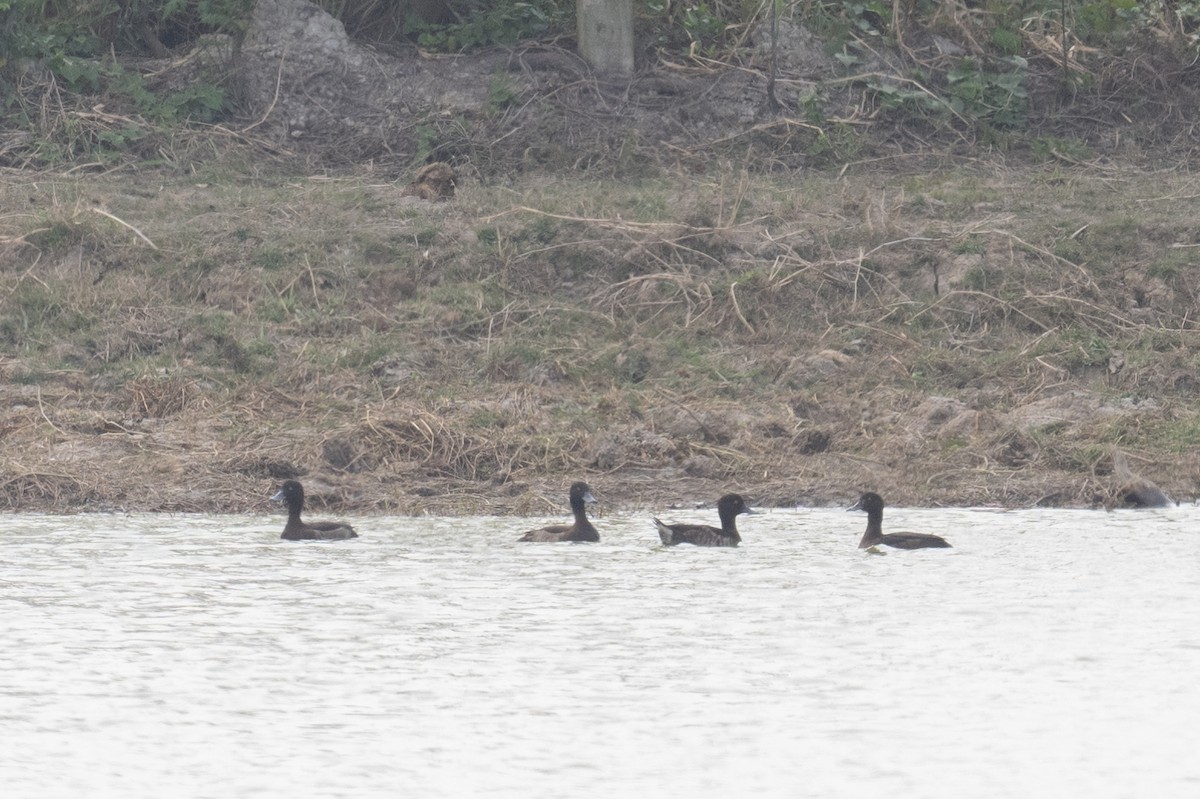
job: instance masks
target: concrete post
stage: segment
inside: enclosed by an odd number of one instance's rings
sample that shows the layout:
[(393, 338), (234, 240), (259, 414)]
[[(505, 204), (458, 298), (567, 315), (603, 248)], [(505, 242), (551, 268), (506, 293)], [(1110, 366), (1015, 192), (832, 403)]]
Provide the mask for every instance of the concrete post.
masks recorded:
[(597, 73), (623, 77), (632, 75), (634, 67), (633, 11), (632, 0), (577, 0), (577, 28), (580, 54)]

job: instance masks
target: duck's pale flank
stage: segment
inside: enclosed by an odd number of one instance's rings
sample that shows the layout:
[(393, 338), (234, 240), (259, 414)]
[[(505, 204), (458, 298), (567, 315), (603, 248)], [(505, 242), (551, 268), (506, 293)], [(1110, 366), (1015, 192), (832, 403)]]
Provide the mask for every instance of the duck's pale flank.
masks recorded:
[(856, 504), (846, 510), (851, 511), (865, 511), (868, 515), (867, 528), (859, 544), (860, 550), (880, 545), (906, 550), (925, 548), (947, 548), (952, 547), (946, 540), (936, 535), (910, 532), (901, 532), (885, 534), (882, 531), (882, 520), (884, 503), (879, 494), (872, 492), (863, 493)]
[(734, 492), (721, 497), (717, 504), (718, 514), (721, 524), (721, 528), (699, 524), (667, 524), (655, 517), (653, 520), (663, 545), (670, 546), (686, 543), (698, 546), (712, 546), (735, 547), (740, 543), (741, 538), (736, 528), (736, 516), (740, 514), (749, 514), (753, 513), (742, 496)]
[(351, 525), (341, 522), (326, 521), (311, 523), (304, 523), (301, 518), (304, 502), (304, 491), (301, 484), (294, 480), (286, 480), (272, 499), (286, 504), (288, 511), (288, 519), (281, 537), (285, 540), (338, 540), (356, 538), (357, 534)]
[(588, 485), (584, 482), (574, 482), (570, 488), (569, 499), (574, 518), (572, 524), (551, 525), (527, 532), (518, 540), (524, 542), (596, 542), (600, 541), (598, 532), (587, 517), (585, 505), (596, 501)]

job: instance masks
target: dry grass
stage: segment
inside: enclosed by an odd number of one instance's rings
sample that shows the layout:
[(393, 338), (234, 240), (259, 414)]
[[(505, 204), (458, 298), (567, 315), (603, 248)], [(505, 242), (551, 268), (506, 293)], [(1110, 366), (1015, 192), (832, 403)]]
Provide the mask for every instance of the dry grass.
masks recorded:
[(273, 484), (293, 475), (314, 485), (314, 501), (363, 511), (538, 512), (580, 475), (617, 505), (661, 504), (742, 489), (761, 504), (840, 501), (869, 486), (907, 503), (1102, 504), (1112, 492), (1098, 454), (1118, 444), (1168, 493), (1189, 498), (1199, 477), (1200, 407), (1195, 400), (1197, 269), (1187, 211), (1200, 193), (1189, 174), (1040, 166), (1017, 168), (964, 162), (959, 169), (830, 173), (796, 182), (737, 171), (691, 177), (682, 173), (632, 184), (532, 177), (505, 188), (465, 180), (453, 201), (434, 205), (402, 196), (404, 186), (369, 173), (249, 179), (7, 172), (0, 175), (0, 201), (19, 212), (0, 217), (0, 336), (9, 355), (0, 365), (0, 500), (13, 509), (263, 510)]
[[(1097, 54), (1051, 17), (1022, 20), (1032, 99), (1027, 131), (1016, 138), (958, 112), (889, 113), (870, 86), (880, 79), (920, 96), (960, 61), (934, 45), (933, 29), (978, 57), (1002, 16), (944, 1), (926, 30), (897, 4), (887, 53), (879, 36), (846, 35), (882, 72), (822, 79), (818, 104), (759, 113), (747, 26), (731, 25), (717, 50), (697, 47), (656, 74), (681, 102), (672, 109), (648, 80), (624, 95), (573, 70), (543, 71), (524, 103), (471, 121), (430, 112), (298, 157), (258, 139), (259, 125), (165, 130), (122, 110), (67, 96), (52, 80), (19, 86), (12, 103), (31, 122), (0, 148), (0, 265), (0, 506), (15, 509), (267, 510), (264, 499), (280, 479), (303, 478), (315, 503), (378, 512), (546, 512), (581, 475), (614, 505), (658, 505), (742, 490), (761, 504), (841, 502), (870, 487), (898, 503), (1107, 504), (1115, 486), (1108, 453), (1119, 446), (1144, 476), (1183, 498), (1200, 482), (1197, 320), (1200, 186), (1186, 168), (1193, 143), (1191, 82), (1170, 47)], [(428, 204), (405, 190), (415, 128), (421, 127), (460, 174), (452, 201)], [(699, 96), (755, 114), (753, 124), (663, 132)], [(1139, 158), (1154, 144), (1163, 171), (1094, 156), (1087, 146), (1107, 140), (1110, 154)], [(803, 99), (816, 83), (781, 78), (780, 91)], [(1016, 164), (991, 155), (1009, 146), (1044, 159)], [(1164, 9), (1162, 40), (1182, 44)], [(721, 19), (740, 19), (740, 6), (716, 3)], [(363, 165), (335, 173), (326, 165), (358, 160)]]

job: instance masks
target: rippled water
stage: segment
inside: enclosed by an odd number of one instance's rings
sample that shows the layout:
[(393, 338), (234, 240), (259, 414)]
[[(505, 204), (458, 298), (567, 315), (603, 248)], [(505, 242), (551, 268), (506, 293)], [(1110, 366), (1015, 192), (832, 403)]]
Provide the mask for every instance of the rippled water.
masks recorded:
[[(1194, 610), (1200, 596), (1191, 507), (1155, 512), (927, 510), (890, 509), (884, 527), (944, 533), (955, 549), (871, 555), (855, 549), (865, 518), (837, 510), (772, 511), (740, 520), (745, 543), (739, 550), (661, 549), (646, 515), (601, 517), (602, 544), (516, 544), (515, 537), (538, 519), (354, 519), (364, 537), (352, 542), (280, 542), (281, 517), (0, 516), (0, 782), (5, 797), (543, 797), (642, 796), (917, 797), (1179, 797), (1200, 795), (1193, 729), (1200, 714), (1200, 636)], [(666, 514), (671, 519), (703, 520), (712, 512)]]

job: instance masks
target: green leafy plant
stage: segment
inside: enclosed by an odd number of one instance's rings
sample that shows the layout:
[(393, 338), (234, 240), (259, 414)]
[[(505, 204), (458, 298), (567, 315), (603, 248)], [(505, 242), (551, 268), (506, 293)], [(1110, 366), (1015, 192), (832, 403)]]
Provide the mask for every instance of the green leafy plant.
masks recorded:
[(488, 96), (486, 111), (489, 115), (494, 115), (515, 104), (520, 96), (520, 89), (511, 76), (503, 72), (495, 72), (488, 82)]
[(994, 47), (1003, 54), (1009, 56), (1014, 56), (1020, 54), (1023, 44), (1020, 34), (1016, 31), (1007, 27), (997, 27), (992, 31), (991, 40)]
[(1064, 139), (1052, 136), (1043, 136), (1035, 138), (1031, 144), (1031, 153), (1039, 160), (1047, 160), (1060, 159), (1083, 162), (1093, 159), (1093, 154), (1087, 144), (1076, 139)]
[(531, 38), (542, 35), (552, 30), (566, 28), (574, 12), (574, 4), (553, 0), (503, 0), (497, 3), (469, 2), (453, 24), (432, 23), (412, 13), (405, 21), (404, 32), (415, 39), (421, 47), (444, 52), (453, 52), (494, 45), (511, 45), (524, 38)]
[(730, 31), (743, 29), (752, 22), (762, 7), (759, 2), (749, 3), (730, 2), (726, 0), (705, 0), (701, 2), (673, 3), (668, 0), (647, 0), (639, 13), (638, 22), (644, 32), (656, 45), (665, 50), (684, 49), (711, 57), (719, 56), (721, 49), (733, 43)]
[[(0, 110), (8, 112), (6, 121), (37, 132), (22, 151), (25, 158), (43, 163), (85, 156), (107, 161), (111, 155), (134, 150), (150, 135), (188, 121), (210, 122), (228, 108), (221, 75), (190, 81), (184, 88), (172, 91), (152, 88), (141, 74), (125, 67), (125, 56), (162, 55), (172, 47), (186, 44), (207, 33), (236, 35), (244, 28), (253, 0), (123, 0), (120, 4), (99, 0), (0, 0)], [(53, 85), (62, 106), (104, 106), (104, 113), (45, 115), (27, 89)], [(73, 102), (66, 95), (77, 95)]]
[(725, 30), (725, 22), (704, 2), (698, 4), (686, 6), (682, 16), (682, 26), (693, 43), (704, 47), (713, 45), (719, 40)]
[(1028, 110), (1028, 93), (1026, 87), (1028, 63), (1018, 55), (998, 60), (998, 64), (1010, 68), (997, 71), (985, 68), (981, 61), (966, 57), (947, 73), (948, 102), (955, 111), (971, 120), (984, 121), (994, 127), (1011, 129), (1024, 127)]
[(951, 116), (980, 128), (1005, 129), (1019, 129), (1025, 125), (1028, 112), (1027, 65), (1023, 58), (1015, 56), (997, 61), (1012, 68), (1000, 71), (985, 68), (976, 58), (965, 58), (945, 74), (945, 87), (941, 94), (928, 87), (934, 83), (929, 75), (907, 84), (875, 78), (870, 81), (876, 97), (884, 108), (894, 109), (902, 114), (939, 122)]

